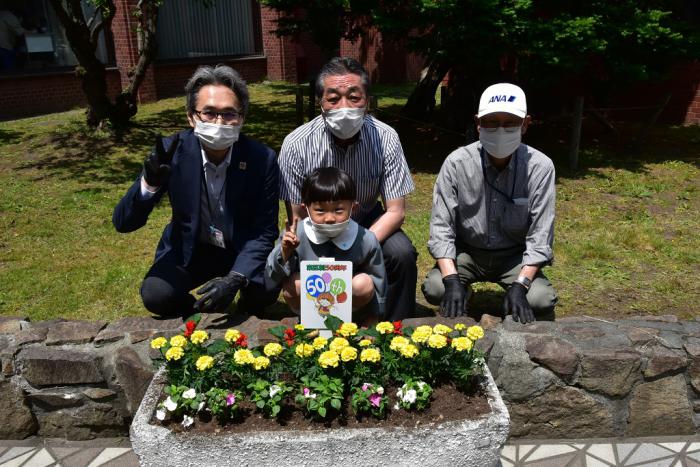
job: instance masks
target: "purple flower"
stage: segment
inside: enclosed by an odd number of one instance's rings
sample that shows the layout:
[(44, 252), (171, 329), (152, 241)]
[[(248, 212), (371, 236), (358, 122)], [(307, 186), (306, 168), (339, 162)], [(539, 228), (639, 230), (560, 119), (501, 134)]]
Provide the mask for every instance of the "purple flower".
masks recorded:
[(308, 387), (304, 387), (303, 390), (303, 395), (306, 397), (308, 397), (310, 393), (310, 389)]
[(375, 407), (379, 407), (380, 405), (381, 399), (381, 395), (377, 393), (373, 393), (368, 398), (371, 404)]
[(363, 390), (361, 391), (365, 391), (369, 388), (373, 386), (369, 383), (364, 383), (361, 388)]
[(235, 403), (236, 399), (235, 394), (231, 393), (229, 393), (226, 397), (226, 405), (229, 406), (233, 405)]

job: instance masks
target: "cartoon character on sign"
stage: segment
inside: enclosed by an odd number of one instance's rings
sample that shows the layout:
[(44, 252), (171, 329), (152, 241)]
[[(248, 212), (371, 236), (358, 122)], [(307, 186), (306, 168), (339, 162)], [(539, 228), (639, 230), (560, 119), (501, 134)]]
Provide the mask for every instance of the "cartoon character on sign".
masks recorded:
[(316, 298), (316, 307), (319, 314), (323, 315), (327, 315), (331, 313), (335, 300), (333, 296), (330, 292), (324, 292), (319, 294)]

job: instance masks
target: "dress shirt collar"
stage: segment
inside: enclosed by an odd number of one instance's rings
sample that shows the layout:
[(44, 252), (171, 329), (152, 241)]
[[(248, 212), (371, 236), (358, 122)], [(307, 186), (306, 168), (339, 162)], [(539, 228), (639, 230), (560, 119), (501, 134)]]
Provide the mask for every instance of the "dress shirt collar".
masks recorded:
[(217, 166), (211, 162), (207, 159), (205, 150), (201, 147), (201, 143), (200, 145), (202, 160), (202, 166), (205, 167), (209, 164), (216, 169), (222, 166), (226, 168), (230, 165), (232, 153), (232, 145), (229, 149), (223, 162)]
[[(513, 154), (513, 157), (511, 157), (508, 164), (505, 168), (510, 171), (513, 171), (515, 166), (515, 161), (521, 151), (521, 148), (524, 146), (522, 142)], [(484, 155), (483, 159), (485, 164), (486, 169), (498, 170), (492, 164), (487, 152), (483, 149)], [(479, 156), (483, 148), (480, 142), (478, 146)]]

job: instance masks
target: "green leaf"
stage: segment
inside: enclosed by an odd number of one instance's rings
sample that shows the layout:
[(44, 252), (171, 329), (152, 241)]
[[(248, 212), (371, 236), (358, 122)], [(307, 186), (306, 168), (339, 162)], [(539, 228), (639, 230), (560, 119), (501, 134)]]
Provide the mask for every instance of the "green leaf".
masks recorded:
[(228, 343), (223, 339), (215, 339), (206, 349), (208, 355), (212, 356), (220, 353), (224, 353), (229, 347)]
[(326, 417), (327, 411), (325, 407), (320, 407), (319, 406), (318, 413), (320, 416), (325, 418)]
[(280, 339), (282, 339), (284, 335), (284, 331), (288, 328), (287, 327), (280, 325), (279, 326), (275, 326), (268, 329), (268, 332), (274, 336)]
[(332, 315), (328, 315), (325, 320), (324, 323), (327, 329), (328, 329), (335, 333), (340, 327), (343, 323), (341, 319), (337, 317)]
[(331, 401), (331, 405), (334, 409), (339, 410), (340, 410), (341, 406), (341, 403), (339, 399), (332, 399)]
[(262, 409), (265, 405), (265, 401), (263, 400), (259, 400), (258, 402), (257, 400), (256, 406), (257, 408)]
[(197, 325), (200, 323), (201, 319), (201, 313), (196, 313), (188, 318), (188, 321), (194, 321)]
[(280, 406), (276, 405), (272, 407), (272, 409), (271, 413), (273, 417), (277, 416), (277, 415), (280, 411)]

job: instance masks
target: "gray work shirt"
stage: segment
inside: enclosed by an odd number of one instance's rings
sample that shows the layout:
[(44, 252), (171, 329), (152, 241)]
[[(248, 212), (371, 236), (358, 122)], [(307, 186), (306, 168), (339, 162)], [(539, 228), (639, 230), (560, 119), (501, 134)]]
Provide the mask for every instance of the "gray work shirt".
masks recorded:
[(301, 260), (315, 261), (322, 257), (330, 257), (338, 261), (353, 261), (353, 276), (363, 272), (369, 275), (373, 282), (379, 307), (378, 314), (383, 314), (384, 303), (386, 299), (387, 288), (386, 273), (381, 246), (373, 233), (352, 221), (350, 221), (353, 225), (348, 227), (348, 233), (356, 232), (353, 238), (348, 239), (347, 235), (342, 234), (337, 239), (331, 240), (318, 244), (311, 241), (306, 233), (305, 227), (309, 229), (310, 219), (306, 218), (297, 225), (297, 237), (300, 243), (290, 258), (285, 262), (282, 257), (281, 250), (281, 241), (279, 241), (268, 257), (266, 268), (266, 276), (273, 283), (278, 284), (295, 272), (299, 272)]
[(523, 250), (522, 265), (550, 264), (553, 259), (552, 249), (555, 211), (555, 172), (553, 162), (542, 153), (531, 147), (521, 144), (507, 166), (500, 172), (492, 166), (486, 153), (481, 158), (481, 143), (477, 141), (452, 152), (443, 163), (434, 188), (428, 247), (432, 257), (456, 259), (458, 245), (466, 249), (470, 247), (488, 250), (499, 250), (521, 246)]

